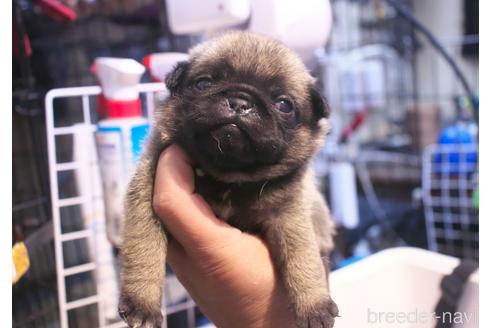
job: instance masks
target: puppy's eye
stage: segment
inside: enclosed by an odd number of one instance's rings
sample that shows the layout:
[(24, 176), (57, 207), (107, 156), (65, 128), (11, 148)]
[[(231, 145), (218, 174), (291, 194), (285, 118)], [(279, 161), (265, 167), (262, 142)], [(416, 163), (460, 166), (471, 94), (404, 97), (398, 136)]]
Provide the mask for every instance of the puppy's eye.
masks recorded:
[(211, 86), (212, 82), (211, 78), (207, 77), (201, 77), (203, 78), (199, 78), (195, 83), (195, 88), (200, 91), (206, 90), (207, 89)]
[(280, 112), (288, 114), (289, 113), (293, 112), (294, 108), (293, 104), (288, 100), (284, 99), (280, 99), (282, 100), (278, 100), (275, 104), (275, 106)]

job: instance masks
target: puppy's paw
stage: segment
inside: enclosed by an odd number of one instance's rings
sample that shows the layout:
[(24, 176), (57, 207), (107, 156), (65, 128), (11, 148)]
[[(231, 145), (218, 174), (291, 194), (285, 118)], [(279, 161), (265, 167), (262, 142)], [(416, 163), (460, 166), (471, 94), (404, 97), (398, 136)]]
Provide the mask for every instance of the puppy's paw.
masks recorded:
[(300, 313), (297, 315), (298, 323), (299, 328), (332, 328), (334, 325), (335, 319), (338, 315), (339, 312), (336, 304), (330, 297), (324, 300), (317, 303), (307, 311), (304, 313)]
[(120, 316), (130, 328), (161, 328), (163, 317), (161, 311), (159, 307), (154, 307), (152, 310), (145, 306), (143, 306), (130, 297), (122, 295), (120, 298), (118, 309), (118, 312)]

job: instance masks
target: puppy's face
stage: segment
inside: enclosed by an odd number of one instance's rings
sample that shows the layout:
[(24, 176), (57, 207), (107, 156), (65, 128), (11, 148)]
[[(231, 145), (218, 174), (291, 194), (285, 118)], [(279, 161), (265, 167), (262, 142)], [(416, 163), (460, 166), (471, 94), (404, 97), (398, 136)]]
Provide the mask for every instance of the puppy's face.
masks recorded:
[(322, 126), (328, 115), (328, 110), (317, 91), (313, 87), (313, 80), (300, 60), (283, 45), (270, 39), (246, 32), (234, 32), (195, 47), (190, 53), (190, 62), (180, 62), (175, 70), (166, 77), (166, 84), (171, 93), (170, 101), (176, 116), (177, 140), (204, 171), (224, 182), (246, 182), (259, 181), (287, 174), (306, 163), (317, 149), (327, 130)]

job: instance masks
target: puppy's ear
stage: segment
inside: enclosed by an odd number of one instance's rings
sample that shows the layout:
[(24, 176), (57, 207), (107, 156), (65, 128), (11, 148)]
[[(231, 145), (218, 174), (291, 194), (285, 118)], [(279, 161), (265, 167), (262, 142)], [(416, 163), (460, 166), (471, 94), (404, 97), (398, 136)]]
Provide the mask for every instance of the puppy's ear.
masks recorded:
[(311, 87), (310, 85), (310, 93), (311, 103), (313, 114), (314, 120), (318, 121), (323, 118), (328, 118), (330, 114), (330, 109), (320, 92), (316, 87), (317, 86), (312, 85)]
[(181, 88), (190, 65), (189, 61), (179, 61), (176, 65), (172, 71), (167, 74), (165, 78), (165, 82), (166, 86), (172, 95), (173, 95), (179, 92)]

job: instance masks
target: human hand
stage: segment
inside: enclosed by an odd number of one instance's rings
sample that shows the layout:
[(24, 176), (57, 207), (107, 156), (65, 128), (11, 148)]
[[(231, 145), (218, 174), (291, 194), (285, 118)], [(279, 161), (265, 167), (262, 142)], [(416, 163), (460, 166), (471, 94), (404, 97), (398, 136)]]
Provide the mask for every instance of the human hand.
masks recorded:
[(203, 313), (219, 327), (294, 327), (294, 317), (289, 307), (285, 290), (277, 275), (267, 246), (259, 237), (240, 231), (217, 218), (202, 197), (194, 192), (194, 175), (190, 160), (181, 148), (172, 144), (161, 155), (157, 167), (154, 188), (153, 206), (156, 213), (172, 236), (169, 241), (167, 259), (179, 279), (188, 291)]

